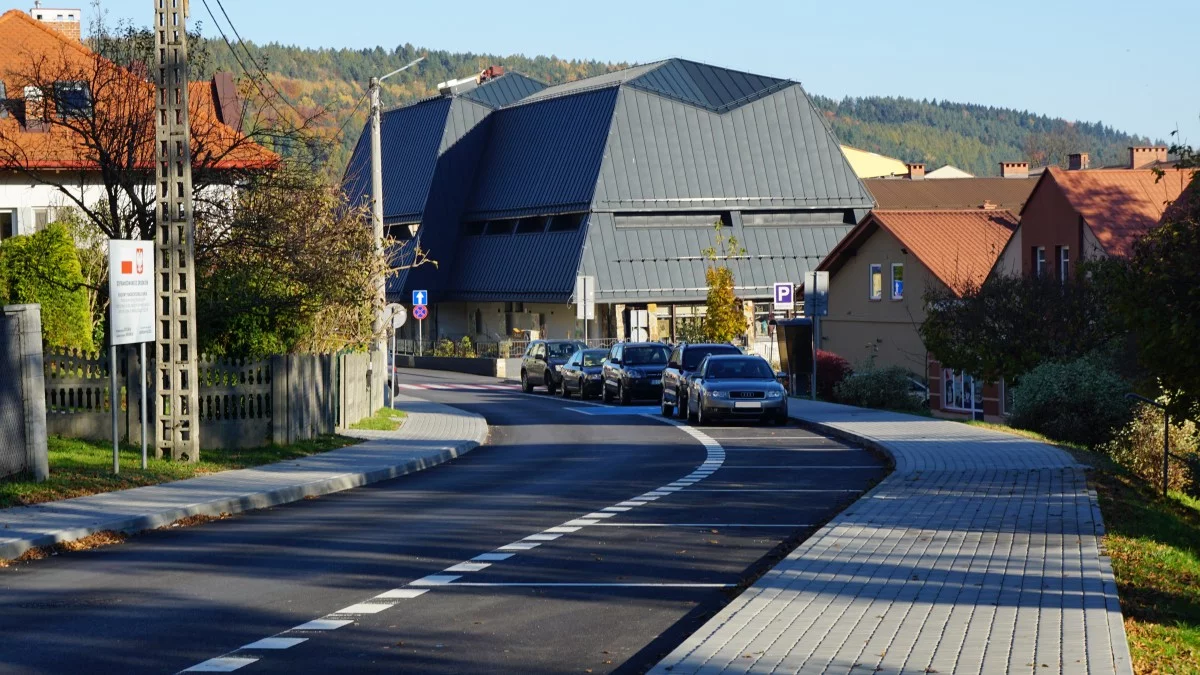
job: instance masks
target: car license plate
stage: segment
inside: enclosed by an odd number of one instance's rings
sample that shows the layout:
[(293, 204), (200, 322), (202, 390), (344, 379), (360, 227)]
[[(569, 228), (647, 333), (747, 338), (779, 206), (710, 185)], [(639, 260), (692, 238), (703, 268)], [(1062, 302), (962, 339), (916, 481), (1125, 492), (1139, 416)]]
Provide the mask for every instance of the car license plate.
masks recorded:
[(661, 380), (659, 379), (652, 379), (651, 382), (652, 385), (659, 385), (661, 384)]
[(761, 408), (761, 402), (748, 402), (740, 401), (735, 403), (735, 408), (756, 409)]

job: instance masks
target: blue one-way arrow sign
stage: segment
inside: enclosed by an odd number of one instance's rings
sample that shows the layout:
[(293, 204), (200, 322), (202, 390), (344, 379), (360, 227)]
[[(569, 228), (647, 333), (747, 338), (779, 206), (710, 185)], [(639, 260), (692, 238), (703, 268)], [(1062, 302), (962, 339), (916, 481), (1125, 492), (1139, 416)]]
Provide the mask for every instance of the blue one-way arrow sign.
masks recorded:
[(425, 290), (414, 290), (412, 293), (412, 305), (428, 305), (428, 292)]

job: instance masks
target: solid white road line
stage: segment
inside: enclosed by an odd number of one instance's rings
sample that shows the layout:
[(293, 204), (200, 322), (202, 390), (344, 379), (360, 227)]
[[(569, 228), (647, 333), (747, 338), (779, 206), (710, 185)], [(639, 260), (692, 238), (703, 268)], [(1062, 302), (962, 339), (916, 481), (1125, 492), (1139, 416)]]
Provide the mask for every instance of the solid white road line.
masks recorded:
[(884, 467), (867, 465), (818, 465), (796, 466), (747, 466), (732, 465), (723, 467), (724, 470), (753, 469), (788, 470), (882, 470)]
[(705, 583), (671, 583), (667, 582), (627, 583), (600, 583), (578, 582), (462, 582), (451, 584), (456, 587), (462, 586), (469, 587), (531, 587), (594, 588), (620, 588), (624, 587), (633, 588), (732, 588), (737, 584)]
[(307, 638), (269, 637), (247, 644), (240, 648), (243, 650), (278, 650), (287, 649), (309, 640)]
[(696, 488), (689, 490), (689, 493), (700, 492), (756, 492), (771, 493), (775, 492), (784, 493), (857, 493), (863, 491), (854, 489), (775, 489), (753, 488), (727, 489), (709, 488)]
[(322, 631), (335, 630), (349, 624), (353, 623), (353, 620), (333, 619), (316, 619), (297, 626), (289, 630), (300, 631), (304, 631), (308, 630), (315, 631)]
[(760, 528), (807, 528), (813, 526), (809, 524), (764, 524), (742, 523), (615, 523), (598, 523), (599, 526), (618, 527), (686, 527), (709, 528), (715, 529), (733, 527)]
[(240, 668), (260, 660), (258, 658), (242, 657), (218, 657), (203, 662), (187, 669), (182, 672), (232, 672)]

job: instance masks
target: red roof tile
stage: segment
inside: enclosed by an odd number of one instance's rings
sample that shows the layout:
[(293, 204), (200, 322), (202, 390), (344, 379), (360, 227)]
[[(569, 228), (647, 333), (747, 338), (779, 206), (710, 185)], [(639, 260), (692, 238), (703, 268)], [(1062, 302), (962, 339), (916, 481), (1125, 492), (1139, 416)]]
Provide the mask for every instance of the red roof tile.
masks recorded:
[(848, 252), (879, 228), (889, 231), (923, 265), (949, 288), (959, 291), (968, 286), (982, 284), (1010, 238), (1018, 223), (1016, 216), (1007, 210), (991, 209), (972, 209), (968, 210), (875, 210), (838, 244), (817, 269), (834, 272), (839, 268)]
[[(23, 98), (24, 83), (20, 74), (31, 70), (35, 63), (51, 72), (74, 73), (87, 80), (97, 72), (97, 56), (84, 45), (36, 21), (20, 10), (11, 10), (0, 16), (0, 81), (5, 82), (8, 98)], [(220, 122), (208, 82), (195, 82), (189, 84), (189, 110), (193, 131), (193, 164), (220, 170), (266, 168), (278, 163), (278, 156)], [(44, 132), (25, 130), (14, 114), (0, 119), (0, 168), (95, 169), (94, 151), (85, 147), (82, 138), (63, 126), (53, 124)], [(134, 103), (141, 107), (136, 114), (151, 114), (155, 92), (154, 85), (123, 69), (115, 69), (116, 78), (128, 78), (128, 88), (144, 90), (144, 98)], [(137, 163), (148, 168), (153, 165), (153, 125), (147, 123), (144, 156), (137, 158)], [(95, 101), (97, 111), (104, 109), (105, 101)]]
[(1092, 230), (1100, 243), (1110, 255), (1124, 256), (1129, 254), (1133, 242), (1159, 224), (1167, 207), (1178, 199), (1191, 180), (1195, 170), (1167, 168), (1161, 180), (1149, 169), (1104, 169), (1077, 171), (1067, 171), (1052, 166), (1043, 180), (1052, 180)]

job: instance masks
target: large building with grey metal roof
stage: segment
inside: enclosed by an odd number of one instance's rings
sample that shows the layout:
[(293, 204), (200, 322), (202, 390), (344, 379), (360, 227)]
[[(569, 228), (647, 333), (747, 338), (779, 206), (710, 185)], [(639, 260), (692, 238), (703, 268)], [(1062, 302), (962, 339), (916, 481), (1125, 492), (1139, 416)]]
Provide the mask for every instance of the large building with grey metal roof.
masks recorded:
[[(412, 289), (428, 289), (433, 304), (425, 335), (490, 341), (530, 328), (552, 337), (580, 337), (584, 326), (575, 320), (575, 279), (581, 274), (595, 277), (597, 316), (591, 337), (669, 339), (700, 314), (706, 293), (704, 249), (712, 247), (716, 222), (746, 250), (731, 261), (738, 294), (764, 324), (774, 281), (800, 282), (873, 205), (872, 197), (849, 165), (830, 129), (798, 83), (679, 59), (670, 59), (550, 87), (516, 73), (486, 71), (473, 81), (449, 83), (442, 95), (384, 112), (381, 123), (384, 221), (390, 235), (401, 242), (401, 263), (417, 244), (439, 263), (402, 271), (389, 281), (389, 297), (406, 303)], [(369, 140), (365, 131), (347, 167), (345, 186), (352, 201), (369, 200)]]

